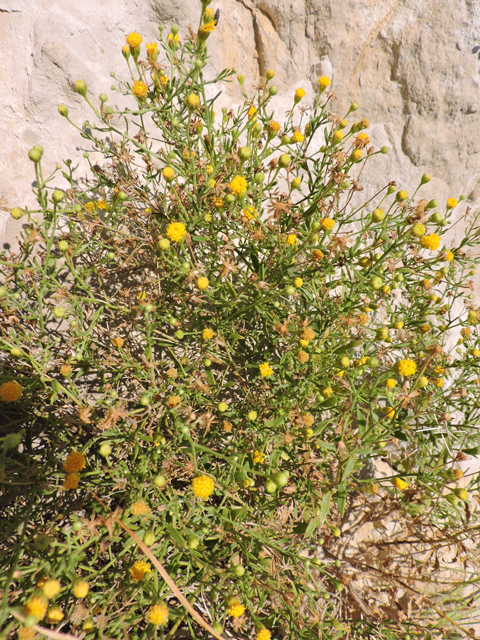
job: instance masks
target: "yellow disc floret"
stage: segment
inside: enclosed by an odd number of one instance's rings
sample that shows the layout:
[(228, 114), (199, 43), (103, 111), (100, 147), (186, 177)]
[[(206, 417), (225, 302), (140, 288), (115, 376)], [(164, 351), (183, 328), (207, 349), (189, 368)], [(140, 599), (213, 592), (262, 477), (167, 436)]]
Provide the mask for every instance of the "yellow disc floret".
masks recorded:
[(194, 496), (200, 498), (205, 501), (210, 497), (214, 490), (214, 480), (206, 475), (195, 477), (192, 483), (192, 489)]
[(229, 188), (232, 193), (237, 196), (245, 192), (247, 188), (248, 184), (245, 178), (241, 176), (237, 176), (232, 179), (229, 185)]
[(403, 359), (398, 362), (397, 366), (399, 373), (404, 376), (410, 376), (415, 374), (417, 369), (417, 365), (412, 360), (408, 359)]
[(180, 242), (184, 237), (186, 233), (186, 228), (184, 224), (179, 222), (175, 222), (168, 225), (166, 232), (167, 235), (172, 242)]
[(128, 44), (130, 48), (134, 48), (138, 47), (142, 43), (143, 39), (141, 35), (136, 32), (131, 32), (126, 38), (127, 44)]
[(142, 580), (147, 573), (151, 573), (151, 569), (150, 564), (144, 561), (136, 561), (130, 569), (130, 574), (133, 581), (138, 582)]
[(140, 81), (135, 81), (133, 84), (132, 88), (132, 92), (137, 98), (141, 99), (145, 98), (148, 93), (148, 88), (146, 84), (144, 82)]
[(260, 373), (262, 377), (267, 377), (273, 374), (273, 369), (270, 367), (268, 361), (264, 363), (259, 365), (259, 367)]
[(64, 470), (68, 473), (81, 471), (86, 465), (85, 457), (82, 453), (75, 451), (71, 451), (68, 455), (65, 461), (63, 466)]
[(161, 602), (154, 605), (149, 609), (147, 616), (147, 621), (151, 624), (157, 626), (161, 626), (165, 625), (168, 619), (169, 612), (167, 604), (165, 602)]
[(432, 251), (438, 249), (440, 245), (440, 238), (437, 234), (433, 233), (428, 235), (423, 236), (420, 241), (421, 245), (425, 248)]
[(10, 381), (3, 383), (0, 387), (0, 398), (5, 402), (13, 402), (18, 400), (22, 394), (23, 390), (21, 384), (16, 381)]

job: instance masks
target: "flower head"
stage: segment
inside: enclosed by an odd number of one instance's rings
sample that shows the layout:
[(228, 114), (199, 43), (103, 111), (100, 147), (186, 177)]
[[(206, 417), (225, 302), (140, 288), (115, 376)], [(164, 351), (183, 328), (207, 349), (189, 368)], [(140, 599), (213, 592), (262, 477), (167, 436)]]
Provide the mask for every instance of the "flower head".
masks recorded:
[(186, 228), (184, 224), (179, 222), (176, 222), (169, 224), (167, 228), (166, 233), (170, 240), (174, 242), (180, 242), (184, 237), (186, 233)]
[(174, 34), (170, 33), (168, 35), (168, 45), (172, 48), (176, 48), (179, 42), (179, 38), (178, 34)]
[(47, 579), (42, 586), (42, 592), (49, 600), (53, 598), (60, 592), (61, 588), (61, 584), (58, 580), (54, 579)]
[(331, 80), (327, 77), (325, 76), (321, 76), (323, 77), (318, 78), (317, 82), (319, 86), (320, 93), (321, 93), (331, 84)]
[(140, 561), (136, 561), (130, 569), (130, 574), (133, 581), (138, 582), (144, 578), (146, 574), (151, 572), (150, 564), (147, 562), (139, 560)]
[(402, 359), (397, 363), (397, 367), (400, 374), (404, 376), (410, 376), (415, 374), (417, 369), (416, 363), (409, 359)]
[(228, 615), (234, 618), (238, 618), (242, 616), (246, 609), (245, 605), (239, 603), (239, 601), (235, 599), (233, 599), (229, 601), (228, 606)]
[(387, 379), (386, 384), (387, 388), (392, 389), (396, 386), (396, 382), (395, 380), (390, 378), (391, 379)]
[(59, 622), (64, 618), (64, 614), (61, 608), (57, 605), (49, 607), (47, 614), (47, 621), (50, 623), (54, 623)]
[(142, 36), (136, 32), (133, 32), (126, 36), (127, 45), (128, 44), (130, 48), (134, 48), (139, 47), (143, 40)]
[(452, 251), (448, 250), (446, 251), (445, 252), (445, 261), (447, 261), (449, 262), (454, 260), (454, 254)]
[(248, 111), (248, 118), (254, 122), (256, 121), (256, 118), (257, 108), (253, 106), (251, 106)]
[(136, 97), (140, 99), (144, 99), (148, 93), (148, 88), (146, 84), (144, 82), (140, 81), (135, 81), (133, 84), (132, 88), (132, 92)]
[(394, 487), (401, 491), (405, 491), (408, 487), (408, 483), (402, 478), (397, 477), (392, 480)]
[(64, 470), (68, 473), (81, 471), (86, 465), (85, 458), (83, 454), (79, 452), (75, 451), (71, 451), (68, 455), (65, 461), (63, 466)]
[(162, 174), (166, 181), (169, 182), (173, 181), (175, 174), (175, 170), (171, 167), (165, 167), (162, 172)]
[(247, 190), (248, 184), (245, 178), (241, 176), (237, 176), (232, 179), (229, 185), (230, 191), (236, 196), (243, 194)]
[(298, 352), (297, 357), (298, 361), (302, 364), (305, 364), (309, 359), (309, 354), (306, 352), (302, 350)]
[(24, 610), (25, 614), (34, 616), (37, 620), (41, 620), (45, 617), (47, 610), (47, 603), (43, 597), (39, 596), (35, 596), (30, 598), (25, 605)]
[(197, 287), (202, 291), (207, 289), (209, 285), (209, 281), (208, 278), (204, 277), (201, 277), (197, 279)]
[(215, 24), (213, 20), (200, 26), (198, 33), (198, 36), (200, 40), (205, 40), (215, 28)]
[(148, 58), (153, 59), (155, 60), (158, 52), (157, 46), (157, 42), (154, 42), (146, 44), (147, 54)]
[(255, 640), (270, 640), (271, 638), (271, 633), (268, 629), (264, 628), (263, 627), (256, 635), (256, 636)]
[(305, 92), (303, 88), (297, 88), (295, 92), (295, 94), (294, 98), (295, 104), (299, 103), (305, 95)]
[(242, 212), (243, 216), (249, 220), (253, 220), (257, 217), (257, 213), (254, 207), (253, 206), (249, 206), (249, 207), (243, 209)]
[(254, 463), (263, 464), (265, 460), (265, 454), (259, 451), (255, 451), (253, 457), (253, 461)]
[(187, 96), (186, 102), (187, 108), (191, 111), (193, 111), (197, 109), (200, 105), (200, 100), (199, 98), (196, 94), (192, 93)]
[(264, 363), (259, 365), (259, 367), (260, 373), (262, 377), (267, 377), (273, 374), (274, 373), (272, 368), (270, 367), (268, 361)]
[(302, 133), (299, 131), (295, 131), (292, 137), (294, 142), (299, 143), (303, 142), (304, 141), (304, 137)]
[(207, 327), (203, 331), (203, 337), (205, 340), (209, 340), (213, 338), (214, 334), (213, 330)]
[(287, 238), (287, 244), (291, 246), (293, 246), (296, 244), (297, 240), (297, 235), (295, 234), (289, 234)]
[(195, 497), (201, 498), (204, 501), (206, 501), (214, 491), (214, 480), (208, 476), (204, 475), (195, 477), (192, 483), (191, 487)]
[(111, 340), (113, 346), (117, 348), (121, 348), (123, 346), (124, 342), (123, 338), (116, 336), (118, 337), (113, 337)]
[(452, 209), (456, 207), (458, 204), (458, 202), (454, 197), (447, 199), (446, 205), (447, 209)]
[(131, 511), (133, 515), (138, 516), (146, 515), (151, 513), (151, 510), (149, 506), (142, 500), (134, 502), (131, 506)]
[(80, 477), (78, 473), (73, 472), (67, 474), (63, 483), (63, 488), (67, 491), (73, 489), (77, 489), (80, 479)]
[(335, 225), (335, 221), (333, 219), (329, 218), (323, 218), (321, 221), (321, 227), (326, 231), (331, 231)]
[(423, 236), (420, 241), (421, 245), (425, 248), (432, 251), (438, 249), (440, 244), (440, 238), (437, 234), (433, 233), (428, 235)]
[(275, 135), (280, 129), (281, 128), (279, 123), (273, 120), (272, 120), (270, 121), (269, 121), (266, 127), (267, 128), (267, 132), (271, 135)]
[(86, 597), (89, 591), (89, 586), (88, 582), (84, 581), (78, 581), (75, 585), (73, 589), (73, 595), (77, 598), (81, 599)]
[(165, 625), (168, 619), (169, 612), (167, 604), (163, 601), (152, 606), (149, 610), (146, 618), (148, 623), (152, 624), (156, 626), (161, 626)]
[(9, 381), (4, 383), (0, 387), (0, 397), (2, 401), (7, 402), (13, 402), (18, 400), (22, 394), (23, 390), (21, 384), (16, 381)]
[(297, 288), (301, 288), (303, 285), (303, 279), (300, 277), (298, 277), (294, 279), (294, 286)]

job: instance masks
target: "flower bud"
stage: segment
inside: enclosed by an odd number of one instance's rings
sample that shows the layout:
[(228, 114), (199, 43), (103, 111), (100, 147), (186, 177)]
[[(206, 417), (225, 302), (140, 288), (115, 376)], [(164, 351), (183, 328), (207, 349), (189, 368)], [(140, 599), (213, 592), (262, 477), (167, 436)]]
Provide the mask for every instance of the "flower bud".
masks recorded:
[(423, 184), (427, 184), (431, 180), (431, 176), (428, 174), (423, 174), (421, 178), (420, 184), (423, 185)]
[(239, 74), (237, 77), (237, 79), (240, 85), (243, 87), (245, 79), (245, 78), (244, 74)]
[(76, 92), (84, 97), (86, 97), (87, 91), (87, 86), (85, 82), (81, 80), (77, 80), (74, 84), (73, 88), (74, 88), (75, 93)]
[(42, 155), (37, 149), (33, 148), (28, 152), (28, 156), (31, 161), (35, 163), (36, 163), (40, 162)]
[(388, 154), (389, 150), (390, 149), (386, 146), (383, 146), (380, 151), (381, 151), (381, 153), (385, 155), (386, 154)]
[(21, 209), (17, 207), (11, 209), (10, 214), (13, 219), (19, 219), (24, 215), (24, 211)]
[(390, 195), (395, 192), (396, 188), (394, 185), (390, 185), (387, 189), (387, 195)]
[(278, 91), (278, 90), (277, 86), (273, 85), (269, 87), (269, 94), (270, 96), (274, 96), (277, 95)]
[(61, 202), (65, 197), (65, 195), (63, 191), (59, 190), (55, 190), (52, 195), (52, 199), (55, 204), (57, 204)]
[(266, 78), (268, 81), (274, 78), (275, 73), (272, 69), (268, 70), (266, 74)]
[(278, 160), (278, 166), (282, 168), (286, 168), (290, 164), (291, 160), (290, 156), (287, 154), (282, 154)]

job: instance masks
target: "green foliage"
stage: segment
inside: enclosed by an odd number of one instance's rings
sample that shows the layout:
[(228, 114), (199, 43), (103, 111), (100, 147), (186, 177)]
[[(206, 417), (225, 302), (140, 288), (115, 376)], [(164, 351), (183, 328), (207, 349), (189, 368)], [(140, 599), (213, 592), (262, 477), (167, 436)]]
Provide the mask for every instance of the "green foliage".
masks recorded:
[[(70, 160), (44, 179), (41, 146), (29, 151), (36, 173), (37, 210), (12, 209), (13, 218), (26, 217), (18, 248), (2, 255), (1, 385), (3, 454), (1, 458), (0, 583), (4, 594), (1, 612), (4, 633), (26, 639), (33, 623), (88, 637), (211, 636), (201, 619), (232, 635), (287, 638), (361, 638), (454, 637), (473, 611), (462, 598), (476, 560), (467, 547), (478, 525), (471, 522), (477, 478), (460, 486), (458, 462), (479, 451), (479, 356), (478, 313), (468, 292), (474, 261), (466, 252), (479, 245), (477, 216), (465, 215), (465, 238), (453, 249), (443, 239), (456, 215), (457, 200), (449, 199), (442, 214), (435, 201), (419, 200), (390, 183), (368, 203), (360, 203), (358, 177), (365, 162), (381, 163), (366, 133), (367, 119), (351, 122), (329, 113), (328, 79), (321, 78), (315, 108), (302, 108), (303, 91), (297, 90), (284, 122), (275, 122), (273, 73), (237, 110), (213, 112), (223, 83), (234, 81), (232, 69), (208, 80), (206, 40), (213, 31), (213, 13), (204, 1), (198, 36), (179, 40), (160, 29), (159, 49), (149, 44), (143, 60), (138, 34), (130, 34), (123, 51), (132, 79), (116, 79), (111, 91), (130, 97), (132, 109), (118, 110), (103, 93), (96, 107), (83, 80), (73, 86), (91, 108), (95, 119), (77, 127), (64, 104), (58, 109), (92, 146), (91, 175), (82, 182)], [(456, 545), (469, 564), (447, 566), (441, 550)], [(64, 191), (52, 188), (60, 170), (70, 186)], [(357, 535), (360, 525), (378, 524), (366, 540)], [(45, 579), (60, 580), (61, 590), (52, 597)], [(451, 350), (452, 332), (462, 330), (458, 343)], [(384, 464), (374, 483), (375, 463)]]

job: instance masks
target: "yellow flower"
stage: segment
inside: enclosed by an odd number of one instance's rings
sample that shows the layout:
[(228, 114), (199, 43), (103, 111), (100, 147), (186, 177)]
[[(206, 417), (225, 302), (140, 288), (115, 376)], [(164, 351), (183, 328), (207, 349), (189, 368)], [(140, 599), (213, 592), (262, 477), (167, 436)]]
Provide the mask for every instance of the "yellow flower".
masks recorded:
[(61, 584), (58, 580), (54, 579), (48, 579), (43, 583), (42, 588), (43, 593), (49, 600), (53, 598), (60, 592), (61, 588)]
[(151, 573), (150, 564), (144, 561), (136, 561), (130, 569), (130, 573), (131, 577), (135, 582), (139, 582), (145, 577), (146, 573)]
[(88, 202), (84, 205), (86, 209), (90, 212), (92, 212), (95, 208), (95, 203), (91, 201), (89, 202)]
[(169, 237), (171, 241), (176, 242), (180, 242), (184, 237), (186, 233), (186, 228), (184, 224), (179, 222), (175, 222), (168, 225), (166, 232), (167, 236)]
[(131, 507), (131, 511), (134, 516), (139, 516), (146, 515), (151, 513), (151, 510), (149, 506), (142, 500), (141, 501), (137, 501), (133, 503)]
[(191, 487), (195, 497), (201, 498), (204, 501), (206, 501), (214, 491), (214, 480), (206, 475), (202, 475), (194, 478)]
[(344, 135), (344, 133), (342, 130), (338, 130), (336, 131), (335, 131), (332, 137), (332, 141), (334, 145), (335, 144), (339, 142), (343, 139)]
[(78, 486), (80, 478), (79, 474), (75, 472), (72, 472), (67, 474), (62, 486), (66, 491), (79, 488), (78, 487)]
[(152, 624), (156, 626), (161, 626), (165, 625), (168, 619), (169, 612), (167, 604), (165, 602), (161, 602), (154, 605), (149, 609), (147, 616), (147, 622)]
[(107, 208), (107, 204), (106, 200), (101, 200), (97, 202), (97, 208), (99, 209), (106, 210)]
[(421, 245), (425, 248), (432, 251), (438, 249), (440, 244), (440, 238), (437, 234), (433, 233), (428, 235), (423, 236), (420, 241)]
[(162, 174), (166, 181), (169, 182), (173, 181), (175, 174), (175, 173), (172, 167), (165, 167), (162, 172)]
[(88, 582), (84, 581), (78, 581), (75, 585), (73, 589), (73, 595), (77, 598), (81, 599), (86, 597), (89, 591), (89, 586)]
[(152, 59), (155, 59), (158, 51), (157, 50), (157, 42), (147, 43), (146, 46), (147, 52), (147, 56)]
[(244, 605), (239, 603), (237, 599), (232, 599), (228, 604), (228, 615), (234, 618), (238, 618), (242, 616), (246, 609)]
[(23, 390), (21, 384), (16, 381), (9, 381), (4, 383), (0, 387), (0, 397), (2, 401), (7, 402), (13, 402), (18, 400), (22, 394)]
[(428, 279), (423, 279), (422, 283), (425, 289), (430, 289), (432, 285), (431, 281)]
[(314, 249), (312, 252), (312, 260), (317, 261), (323, 260), (324, 256), (323, 252), (319, 249)]
[(146, 84), (144, 82), (140, 81), (135, 81), (133, 84), (132, 88), (132, 92), (137, 98), (141, 99), (145, 98), (148, 93), (148, 88)]
[(294, 286), (297, 288), (301, 288), (303, 285), (303, 279), (300, 277), (298, 277), (294, 279)]
[(263, 627), (256, 635), (256, 636), (255, 640), (271, 640), (271, 633), (268, 629), (264, 628)]
[(415, 374), (417, 369), (417, 365), (412, 360), (408, 359), (401, 359), (397, 364), (398, 370), (401, 375), (406, 376), (410, 376)]
[(264, 363), (259, 365), (259, 367), (260, 373), (262, 377), (267, 377), (273, 374), (274, 373), (272, 368), (270, 367), (268, 361)]
[(289, 234), (287, 238), (287, 244), (291, 246), (295, 245), (297, 241), (297, 235), (295, 234)]
[(197, 281), (197, 287), (202, 291), (208, 288), (209, 284), (209, 280), (205, 277), (199, 277)]
[(404, 479), (398, 477), (393, 479), (393, 484), (398, 490), (403, 491), (407, 489), (408, 488), (408, 484), (407, 483)]
[(202, 25), (199, 29), (198, 33), (198, 37), (202, 40), (205, 40), (209, 35), (215, 28), (215, 24), (214, 21), (213, 21)]
[(115, 337), (111, 339), (112, 345), (115, 347), (120, 348), (123, 346), (124, 342), (123, 338), (119, 337)]
[(394, 418), (395, 414), (395, 410), (393, 408), (389, 407), (385, 407), (384, 409), (383, 407), (383, 413), (385, 414), (385, 418), (390, 419), (390, 420)]
[(68, 378), (71, 374), (72, 372), (72, 368), (70, 364), (63, 364), (61, 368), (60, 369), (60, 374), (63, 376)]
[(272, 135), (275, 135), (280, 129), (281, 128), (279, 123), (273, 120), (272, 120), (268, 122), (267, 127), (267, 132)]
[(479, 349), (475, 349), (472, 351), (472, 355), (476, 357), (480, 356), (480, 351)]
[(439, 387), (443, 387), (443, 378), (440, 377), (435, 380), (434, 379), (434, 384)]
[(311, 328), (307, 327), (302, 331), (301, 336), (301, 338), (310, 342), (315, 338), (315, 333)]
[(391, 389), (393, 389), (396, 385), (396, 381), (393, 379), (387, 379), (386, 384), (387, 387)]
[(438, 375), (442, 375), (443, 374), (445, 370), (443, 366), (437, 365), (435, 369), (435, 373)]
[(65, 461), (63, 466), (64, 470), (68, 473), (81, 471), (86, 466), (84, 454), (76, 451), (71, 451), (68, 455)]
[(447, 199), (447, 201), (446, 205), (447, 209), (451, 209), (455, 208), (458, 204), (458, 202), (454, 197)]
[(164, 75), (160, 75), (160, 78), (159, 78), (162, 85), (163, 86), (164, 86), (168, 83), (169, 79), (169, 76)]
[(47, 604), (43, 597), (35, 596), (30, 598), (25, 605), (24, 610), (25, 614), (34, 616), (37, 620), (41, 620), (45, 617), (47, 610)]
[(138, 47), (142, 43), (143, 39), (141, 35), (136, 32), (132, 32), (126, 37), (126, 41), (130, 48), (134, 48)]
[(236, 177), (232, 179), (229, 185), (229, 188), (232, 193), (237, 196), (244, 193), (247, 190), (248, 184), (244, 177), (240, 176), (236, 176)]
[(168, 45), (173, 48), (174, 48), (178, 45), (179, 39), (179, 38), (178, 34), (175, 34), (175, 36), (171, 33), (169, 33), (168, 38)]
[(242, 211), (243, 216), (249, 220), (254, 220), (258, 214), (253, 206), (249, 206), (248, 208), (244, 208)]
[(331, 84), (331, 80), (327, 77), (323, 76), (317, 79), (317, 81), (319, 86), (320, 92), (322, 92)]
[(302, 350), (298, 352), (297, 357), (298, 361), (302, 364), (305, 364), (309, 359), (309, 354), (306, 352)]
[(214, 332), (209, 328), (205, 328), (203, 331), (203, 337), (205, 340), (209, 340), (213, 338), (214, 334)]
[(469, 311), (467, 318), (468, 321), (470, 325), (476, 325), (478, 321), (478, 316), (477, 312), (473, 311)]
[(248, 111), (248, 118), (251, 119), (253, 118), (253, 122), (257, 121), (256, 120), (256, 116), (257, 108), (256, 108), (253, 106), (251, 106)]
[(449, 262), (454, 260), (454, 254), (452, 251), (448, 250), (445, 253), (445, 261), (447, 261)]
[(255, 451), (253, 457), (253, 462), (256, 463), (263, 464), (265, 460), (265, 454), (259, 451)]
[(54, 623), (59, 622), (64, 618), (64, 614), (62, 610), (59, 606), (52, 606), (48, 608), (47, 617), (47, 621), (50, 623)]
[(305, 95), (305, 92), (303, 88), (297, 88), (295, 92), (295, 94), (294, 98), (295, 104), (299, 103)]
[(324, 230), (328, 231), (332, 230), (335, 224), (334, 220), (330, 218), (323, 218), (321, 221), (321, 226)]
[(200, 103), (199, 97), (196, 94), (192, 93), (187, 96), (186, 103), (187, 107), (190, 111), (194, 111), (195, 110), (199, 107)]
[[(364, 133), (359, 133), (356, 139), (356, 143), (360, 148), (360, 146), (364, 146), (369, 143), (369, 138), (368, 134)], [(406, 192), (400, 192), (398, 193), (406, 194)], [(403, 198), (406, 199), (406, 198), (407, 197)]]
[(362, 157), (362, 151), (359, 149), (357, 149), (352, 152), (351, 156), (350, 156), (353, 161), (357, 161), (361, 159)]
[(303, 142), (304, 138), (303, 134), (299, 131), (295, 131), (292, 137), (293, 137), (294, 142), (299, 143)]

